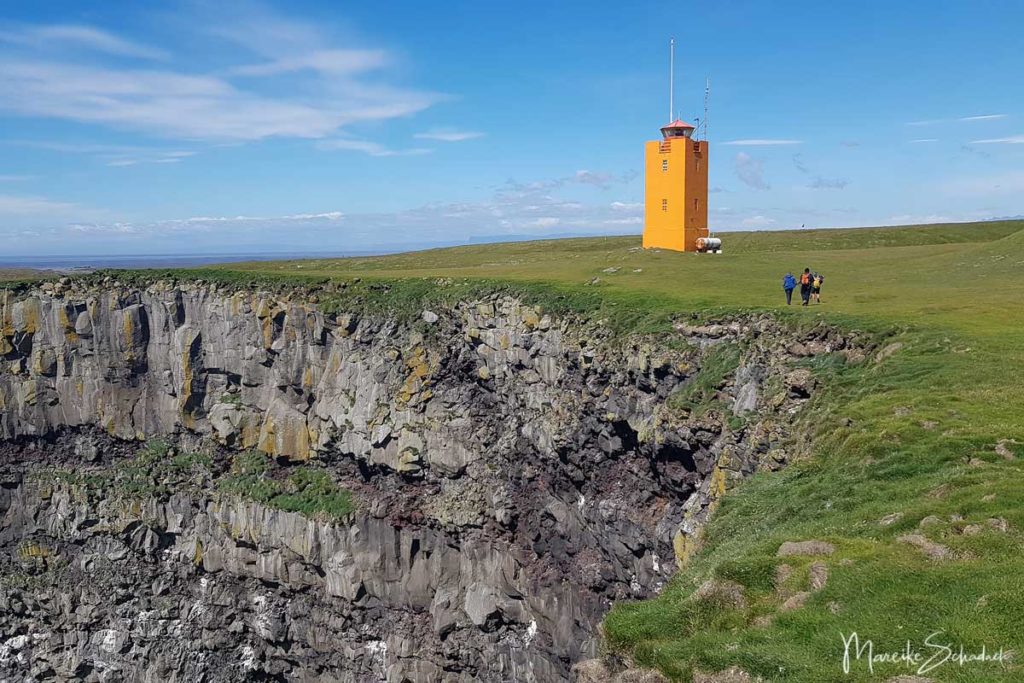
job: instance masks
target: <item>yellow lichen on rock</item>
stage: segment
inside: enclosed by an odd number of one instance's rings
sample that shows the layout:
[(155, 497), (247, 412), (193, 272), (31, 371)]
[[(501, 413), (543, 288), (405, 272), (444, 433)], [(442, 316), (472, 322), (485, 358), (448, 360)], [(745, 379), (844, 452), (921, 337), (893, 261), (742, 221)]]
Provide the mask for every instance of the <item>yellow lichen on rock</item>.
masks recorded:
[(132, 341), (134, 332), (133, 325), (133, 317), (126, 312), (128, 311), (122, 311), (122, 320), (123, 332), (126, 349), (126, 355), (130, 355), (132, 351)]
[(74, 343), (78, 342), (80, 338), (75, 329), (75, 322), (69, 319), (66, 307), (59, 307), (57, 310), (58, 319), (60, 324), (63, 329), (66, 340), (70, 343)]
[(258, 319), (263, 319), (271, 317), (272, 313), (272, 309), (269, 302), (265, 299), (260, 299), (255, 310), (255, 314)]
[(258, 439), (257, 448), (261, 451), (273, 456), (277, 455), (276, 427), (273, 419), (271, 415), (267, 414), (264, 418)]
[(271, 409), (264, 418), (257, 446), (258, 450), (262, 451), (273, 457), (284, 457), (298, 461), (308, 460), (311, 456), (312, 435), (303, 414)]
[(408, 356), (405, 361), (408, 373), (399, 390), (397, 398), (399, 403), (407, 404), (419, 393), (429, 386), (430, 382), (429, 378), (435, 369), (436, 361), (431, 360), (426, 350), (421, 346), (416, 346)]
[(257, 447), (260, 439), (261, 431), (260, 425), (255, 421), (246, 417), (240, 426), (241, 441), (240, 445), (243, 449), (247, 449)]
[(190, 349), (187, 347), (182, 353), (182, 387), (179, 402), (179, 409), (186, 427), (194, 427), (194, 417), (188, 409), (188, 404), (192, 396), (192, 391), (194, 375), (194, 370), (192, 366)]
[(697, 539), (687, 536), (682, 530), (678, 530), (673, 539), (673, 545), (678, 567), (683, 568), (687, 566), (699, 545)]
[(13, 324), (11, 295), (8, 290), (4, 290), (0, 295), (3, 299), (0, 299), (0, 339), (13, 336), (14, 332)]
[(273, 321), (271, 317), (264, 317), (260, 319), (262, 341), (264, 350), (270, 350), (273, 343)]
[(726, 492), (728, 479), (725, 471), (720, 465), (716, 465), (712, 473), (709, 489), (709, 495), (715, 502)]
[(21, 396), (19, 402), (24, 405), (31, 407), (37, 405), (38, 393), (38, 388), (37, 383), (33, 380), (22, 382), (20, 389)]
[(304, 461), (310, 459), (310, 432), (304, 421), (289, 421), (284, 426), (280, 439), (282, 443), (278, 453), (294, 460)]
[(44, 560), (52, 556), (52, 552), (47, 546), (29, 541), (19, 545), (17, 551), (19, 558), (24, 561), (35, 560)]
[(539, 325), (540, 319), (540, 314), (535, 308), (529, 307), (523, 309), (522, 316), (523, 323), (528, 329), (533, 330)]
[(16, 332), (20, 332), (26, 334), (34, 334), (39, 331), (41, 314), (40, 311), (40, 303), (39, 299), (33, 297), (15, 303), (12, 307), (11, 320), (12, 329), (9, 335), (5, 332), (5, 336), (11, 336)]

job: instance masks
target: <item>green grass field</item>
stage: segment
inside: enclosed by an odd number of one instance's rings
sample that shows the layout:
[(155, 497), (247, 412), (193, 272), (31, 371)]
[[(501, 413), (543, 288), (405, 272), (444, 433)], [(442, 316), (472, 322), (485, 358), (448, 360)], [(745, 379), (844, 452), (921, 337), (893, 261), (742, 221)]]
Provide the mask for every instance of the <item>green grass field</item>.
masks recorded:
[[(888, 335), (902, 347), (885, 361), (846, 366), (829, 357), (814, 366), (829, 388), (816, 396), (804, 418), (809, 455), (778, 473), (758, 475), (727, 494), (706, 531), (702, 549), (657, 600), (615, 606), (605, 624), (608, 648), (679, 680), (690, 681), (693, 670), (716, 671), (735, 665), (771, 681), (881, 681), (915, 672), (903, 664), (877, 663), (872, 674), (863, 659), (843, 674), (841, 633), (873, 639), (877, 653), (903, 650), (908, 639), (925, 658), (937, 653), (922, 643), (930, 633), (943, 632), (934, 642), (964, 645), (966, 653), (1003, 648), (1021, 653), (1009, 663), (947, 662), (926, 675), (934, 681), (1023, 681), (1024, 560), (1024, 221), (897, 228), (725, 234), (723, 255), (699, 255), (639, 250), (639, 237), (597, 238), (464, 247), (382, 257), (243, 264), (193, 271), (198, 276), (233, 281), (302, 282), (345, 281), (349, 297), (374, 298), (376, 305), (416, 310), (426, 302), (504, 283), (551, 306), (576, 307), (610, 321), (626, 334), (667, 332), (670, 319), (697, 311), (773, 311), (794, 323), (822, 321)], [(792, 566), (788, 586), (798, 589), (806, 580), (812, 558), (776, 558), (781, 542), (813, 539), (833, 543), (828, 584), (795, 610), (782, 612), (773, 579), (780, 563)], [(780, 278), (806, 266), (826, 274), (821, 306), (786, 308)], [(743, 584), (747, 605), (737, 608), (693, 599), (693, 590), (711, 577)], [(918, 533), (952, 552), (951, 559), (933, 560), (897, 537)]]
[[(879, 681), (914, 672), (914, 666), (880, 663), (870, 673), (864, 660), (854, 661), (848, 675), (842, 670), (843, 634), (873, 639), (877, 653), (902, 650), (908, 638), (925, 659), (945, 652), (923, 644), (930, 633), (944, 632), (931, 642), (975, 652), (983, 646), (1024, 652), (1024, 408), (1024, 221), (897, 228), (726, 234), (721, 256), (641, 251), (637, 237), (564, 240), (455, 248), (373, 258), (244, 264), (229, 268), (246, 273), (404, 281), (394, 286), (428, 293), (434, 279), (509, 281), (528, 287), (540, 282), (619, 321), (623, 328), (657, 333), (671, 316), (698, 310), (772, 310), (787, 318), (820, 320), (888, 334), (903, 347), (887, 360), (848, 367), (825, 360), (818, 369), (830, 387), (815, 399), (805, 425), (812, 454), (779, 473), (759, 475), (728, 494), (706, 532), (702, 550), (655, 601), (616, 605), (605, 624), (608, 647), (680, 680), (690, 681), (693, 670), (716, 671), (735, 665), (772, 681)], [(774, 584), (776, 566), (787, 562), (795, 572), (786, 584), (796, 590), (806, 581), (811, 558), (776, 558), (782, 541), (811, 539), (833, 543), (828, 584), (798, 609), (782, 612)], [(926, 674), (935, 681), (1024, 681), (1021, 663), (946, 662)], [(806, 266), (826, 274), (821, 306), (784, 307), (781, 276)], [(710, 577), (742, 583), (748, 600), (742, 609), (694, 600), (692, 591)], [(896, 538), (916, 532), (954, 553), (953, 559), (935, 560)]]
[(0, 268), (0, 282), (32, 281), (44, 278), (48, 274), (44, 271), (21, 268)]

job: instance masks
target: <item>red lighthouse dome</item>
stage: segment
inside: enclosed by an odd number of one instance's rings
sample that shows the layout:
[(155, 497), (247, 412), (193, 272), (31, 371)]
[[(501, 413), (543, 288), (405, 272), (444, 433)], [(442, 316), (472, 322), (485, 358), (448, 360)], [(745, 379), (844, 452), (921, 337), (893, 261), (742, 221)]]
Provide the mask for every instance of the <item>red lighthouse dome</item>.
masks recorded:
[(690, 138), (696, 127), (679, 119), (676, 120), (665, 126), (660, 129), (662, 134), (665, 139), (676, 138), (681, 137)]

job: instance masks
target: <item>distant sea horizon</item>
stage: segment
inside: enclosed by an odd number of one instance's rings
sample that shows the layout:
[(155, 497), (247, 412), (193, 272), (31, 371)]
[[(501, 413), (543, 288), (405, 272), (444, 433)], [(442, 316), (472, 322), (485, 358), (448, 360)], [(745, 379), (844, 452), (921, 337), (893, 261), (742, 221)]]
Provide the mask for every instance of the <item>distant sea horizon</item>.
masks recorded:
[(120, 255), (80, 255), (0, 257), (0, 269), (28, 269), (65, 271), (107, 268), (171, 268), (199, 266), (219, 263), (324, 258), (339, 258), (381, 255), (388, 251), (353, 251), (330, 253), (306, 251), (308, 252), (275, 252), (204, 254), (142, 254)]
[(471, 236), (464, 240), (451, 240), (432, 242), (396, 244), (384, 247), (333, 252), (311, 251), (186, 254), (76, 255), (19, 256), (0, 256), (0, 269), (29, 269), (63, 271), (88, 270), (103, 268), (180, 268), (222, 263), (308, 259), (325, 259), (376, 256), (464, 245), (472, 245), (596, 236), (570, 232), (547, 235), (513, 234), (499, 235)]

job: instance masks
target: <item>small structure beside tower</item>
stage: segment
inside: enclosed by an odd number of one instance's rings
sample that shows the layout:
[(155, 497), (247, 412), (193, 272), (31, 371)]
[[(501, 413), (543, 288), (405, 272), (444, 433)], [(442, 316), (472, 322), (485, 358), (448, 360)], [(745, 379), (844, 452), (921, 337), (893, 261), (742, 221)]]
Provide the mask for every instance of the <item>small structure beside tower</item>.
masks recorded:
[[(662, 139), (645, 142), (645, 207), (643, 247), (692, 252), (720, 251), (721, 241), (708, 235), (708, 141), (693, 139), (695, 127), (677, 118), (661, 129)], [(674, 45), (672, 40), (670, 62), (670, 116), (672, 107), (672, 92)]]

